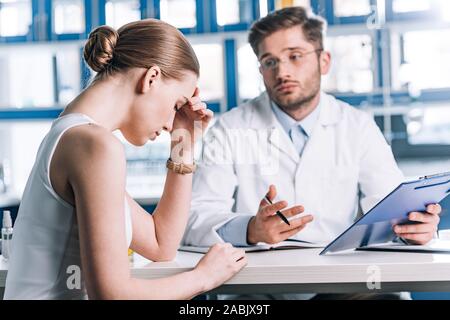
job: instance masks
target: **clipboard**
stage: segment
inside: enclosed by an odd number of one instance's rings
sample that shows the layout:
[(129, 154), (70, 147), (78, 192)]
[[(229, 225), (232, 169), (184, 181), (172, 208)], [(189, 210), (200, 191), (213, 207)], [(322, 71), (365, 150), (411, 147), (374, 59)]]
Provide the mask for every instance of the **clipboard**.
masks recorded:
[(402, 183), (369, 211), (328, 245), (325, 248), (319, 255), (323, 255), (352, 249), (365, 248), (375, 245), (392, 242), (397, 237), (393, 230), (393, 225), (411, 223), (408, 219), (408, 214), (411, 212), (426, 210), (427, 205), (439, 203), (450, 194), (450, 172), (423, 177), (417, 180)]

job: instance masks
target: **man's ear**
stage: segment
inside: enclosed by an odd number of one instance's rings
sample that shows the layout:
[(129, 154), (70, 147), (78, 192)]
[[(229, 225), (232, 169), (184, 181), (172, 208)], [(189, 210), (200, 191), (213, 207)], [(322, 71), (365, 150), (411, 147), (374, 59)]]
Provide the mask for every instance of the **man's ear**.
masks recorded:
[(320, 65), (320, 71), (322, 75), (327, 75), (331, 67), (331, 54), (327, 51), (322, 51), (319, 57)]
[(161, 80), (161, 71), (159, 67), (157, 66), (152, 66), (145, 72), (141, 78), (139, 88), (140, 86), (140, 91), (141, 93), (145, 93), (149, 91), (152, 87), (154, 87), (155, 83)]

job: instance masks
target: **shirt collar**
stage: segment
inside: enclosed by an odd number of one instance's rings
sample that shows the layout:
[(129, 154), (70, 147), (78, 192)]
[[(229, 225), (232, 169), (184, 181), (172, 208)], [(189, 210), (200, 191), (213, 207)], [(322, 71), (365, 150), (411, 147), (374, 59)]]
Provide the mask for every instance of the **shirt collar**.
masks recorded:
[(286, 113), (275, 103), (271, 100), (271, 107), (277, 119), (285, 131), (289, 134), (292, 127), (300, 125), (308, 137), (310, 136), (316, 123), (318, 120), (320, 112), (321, 102), (307, 117), (300, 121), (296, 121), (296, 120)]

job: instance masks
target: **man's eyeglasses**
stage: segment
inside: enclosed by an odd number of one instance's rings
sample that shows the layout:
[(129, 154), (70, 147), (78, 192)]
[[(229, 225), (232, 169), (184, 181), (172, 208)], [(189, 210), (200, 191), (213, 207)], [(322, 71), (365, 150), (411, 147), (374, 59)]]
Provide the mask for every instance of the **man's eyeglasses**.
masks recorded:
[[(288, 62), (293, 65), (298, 66), (301, 62), (305, 56), (315, 53), (321, 52), (324, 50), (322, 49), (317, 49), (312, 51), (304, 53), (296, 52), (290, 54), (288, 58), (289, 60)], [(284, 62), (284, 61), (278, 58), (270, 57), (260, 61), (260, 64), (263, 70), (274, 70), (279, 67), (280, 63)]]

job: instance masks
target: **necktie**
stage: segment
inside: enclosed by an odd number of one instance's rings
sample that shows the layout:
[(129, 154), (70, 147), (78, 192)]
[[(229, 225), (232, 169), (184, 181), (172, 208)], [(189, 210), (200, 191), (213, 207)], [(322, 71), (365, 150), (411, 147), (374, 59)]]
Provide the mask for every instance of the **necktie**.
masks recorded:
[(302, 125), (296, 125), (291, 128), (290, 133), (290, 137), (299, 155), (303, 154), (302, 153), (308, 137), (306, 133), (301, 126)]

